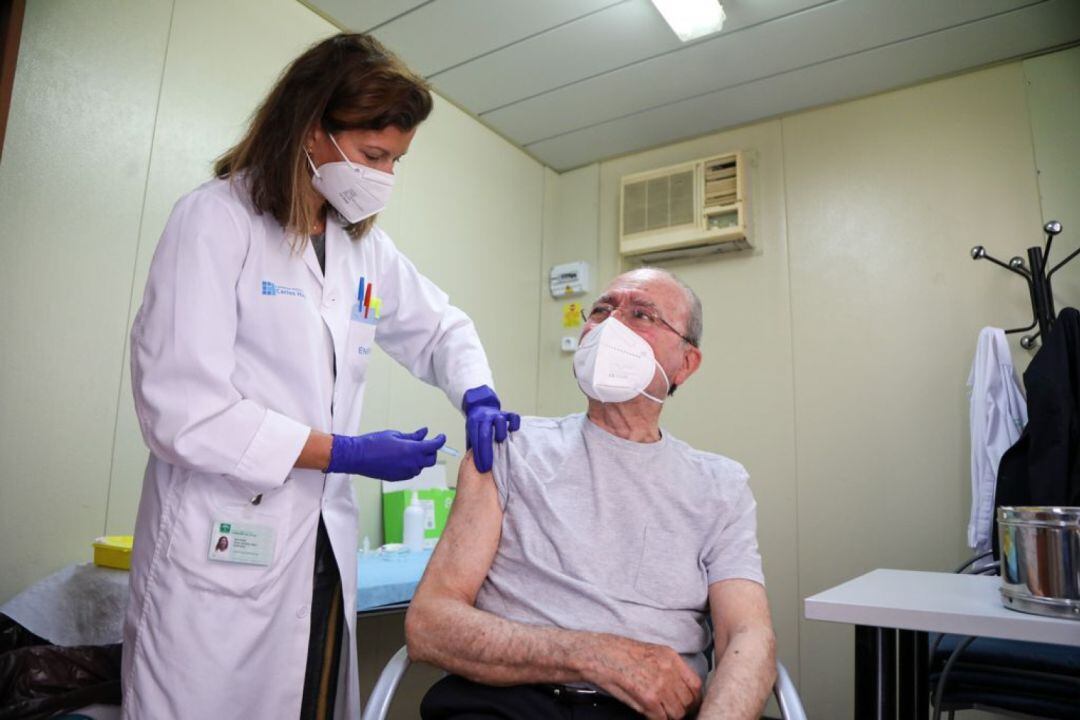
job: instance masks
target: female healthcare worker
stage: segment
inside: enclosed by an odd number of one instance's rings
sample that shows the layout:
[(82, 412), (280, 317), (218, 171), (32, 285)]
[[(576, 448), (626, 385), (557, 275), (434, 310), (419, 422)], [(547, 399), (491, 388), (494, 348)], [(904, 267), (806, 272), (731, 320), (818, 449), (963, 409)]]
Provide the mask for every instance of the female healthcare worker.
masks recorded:
[(394, 183), (393, 169), (433, 105), (427, 86), (376, 41), (364, 35), (339, 35), (313, 46), (289, 66), (255, 114), (244, 138), (216, 162), (216, 178), (177, 202), (154, 255), (142, 307), (132, 329), (132, 375), (137, 414), (151, 452), (136, 523), (129, 606), (124, 627), (123, 710), (124, 718), (235, 718), (358, 717), (360, 710), (355, 629), (357, 514), (349, 474), (401, 481), (432, 465), (445, 437), (425, 439), (426, 428), (406, 435), (392, 430), (353, 437), (359, 426), (366, 371), (373, 341), (420, 379), (440, 387), (467, 416), (467, 434), (481, 470), (490, 469), (492, 444), (517, 427), (517, 416), (500, 410), (487, 361), (471, 320), (407, 260), (374, 222)]

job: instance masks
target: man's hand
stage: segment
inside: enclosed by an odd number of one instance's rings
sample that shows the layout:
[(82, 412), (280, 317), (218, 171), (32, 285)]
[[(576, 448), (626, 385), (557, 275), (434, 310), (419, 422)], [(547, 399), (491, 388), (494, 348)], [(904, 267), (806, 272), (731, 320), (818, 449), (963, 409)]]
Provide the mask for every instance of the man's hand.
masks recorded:
[(674, 650), (666, 646), (640, 642), (615, 636), (602, 636), (591, 648), (587, 642), (581, 649), (590, 655), (590, 668), (587, 673), (593, 683), (652, 720), (680, 719), (697, 707), (701, 699), (701, 679)]

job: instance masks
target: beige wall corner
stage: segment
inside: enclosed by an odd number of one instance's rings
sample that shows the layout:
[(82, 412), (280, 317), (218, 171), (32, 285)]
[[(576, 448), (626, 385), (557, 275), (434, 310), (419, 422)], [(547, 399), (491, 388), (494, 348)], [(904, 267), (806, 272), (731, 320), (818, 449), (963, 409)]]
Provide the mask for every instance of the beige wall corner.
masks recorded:
[[(1080, 121), (1080, 47), (1027, 60), (1023, 63), (1037, 171), (1043, 221), (1058, 220), (1063, 224), (1063, 232), (1055, 239), (1050, 256), (1050, 267), (1054, 266), (1080, 247)], [(1056, 309), (1080, 306), (1080, 256), (1052, 277)]]
[[(569, 305), (574, 304), (587, 307), (596, 297), (600, 289), (611, 277), (598, 274), (597, 226), (598, 216), (599, 165), (595, 164), (559, 175), (547, 169), (545, 179), (544, 251), (541, 265), (539, 371), (537, 413), (544, 416), (559, 416), (584, 411), (585, 401), (574, 379), (572, 367), (573, 352), (560, 349), (563, 337), (579, 338), (582, 327), (577, 318), (566, 317)], [(549, 291), (549, 274), (552, 266), (581, 260), (588, 264), (591, 285), (590, 292), (583, 296), (554, 298)]]

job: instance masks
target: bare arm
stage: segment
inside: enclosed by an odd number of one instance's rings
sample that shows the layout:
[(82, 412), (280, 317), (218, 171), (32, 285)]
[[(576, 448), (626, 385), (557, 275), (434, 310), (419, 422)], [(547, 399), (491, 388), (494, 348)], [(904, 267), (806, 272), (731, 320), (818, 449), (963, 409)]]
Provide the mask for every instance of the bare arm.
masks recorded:
[(699, 715), (699, 720), (757, 720), (775, 682), (775, 642), (765, 590), (760, 584), (749, 580), (734, 579), (713, 583), (709, 588), (709, 601), (714, 627), (714, 637), (718, 661)]
[(501, 534), (502, 513), (493, 477), (477, 473), (470, 454), (461, 462), (456, 495), (446, 527), (413, 598), (406, 619), (406, 637), (411, 658), (433, 664), (478, 682), (495, 685), (506, 685), (533, 682), (568, 682), (585, 680), (572, 651), (575, 633), (520, 625), (476, 609), (475, 599), (493, 560)]
[(410, 605), (406, 620), (406, 637), (411, 659), (430, 663), (480, 683), (498, 685), (550, 682), (557, 683), (588, 682), (600, 687), (650, 718), (679, 718), (697, 701), (701, 681), (673, 649), (607, 634), (574, 631), (516, 623), (474, 608), (476, 596), (491, 566), (500, 539), (503, 514), (491, 473), (480, 475), (469, 456), (461, 463), (455, 500), (445, 530)]
[(332, 435), (312, 430), (293, 467), (311, 469), (324, 470), (330, 462)]

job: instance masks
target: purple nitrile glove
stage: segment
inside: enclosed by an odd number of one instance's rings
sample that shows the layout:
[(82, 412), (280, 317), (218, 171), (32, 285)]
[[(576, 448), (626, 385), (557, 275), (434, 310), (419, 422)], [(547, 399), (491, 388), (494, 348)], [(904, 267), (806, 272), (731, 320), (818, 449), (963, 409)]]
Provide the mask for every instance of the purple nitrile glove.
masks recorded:
[(325, 472), (356, 474), (389, 481), (400, 481), (414, 478), (423, 468), (435, 465), (437, 451), (446, 441), (445, 435), (441, 434), (428, 440), (424, 439), (428, 431), (426, 427), (408, 434), (393, 430), (388, 430), (356, 436), (333, 435), (330, 461)]
[(467, 391), (463, 398), (462, 406), (466, 416), (467, 447), (473, 450), (474, 462), (478, 471), (482, 473), (490, 472), (493, 464), (493, 442), (504, 442), (509, 432), (517, 431), (520, 426), (520, 416), (515, 413), (501, 411), (501, 404), (494, 390), (484, 384)]

